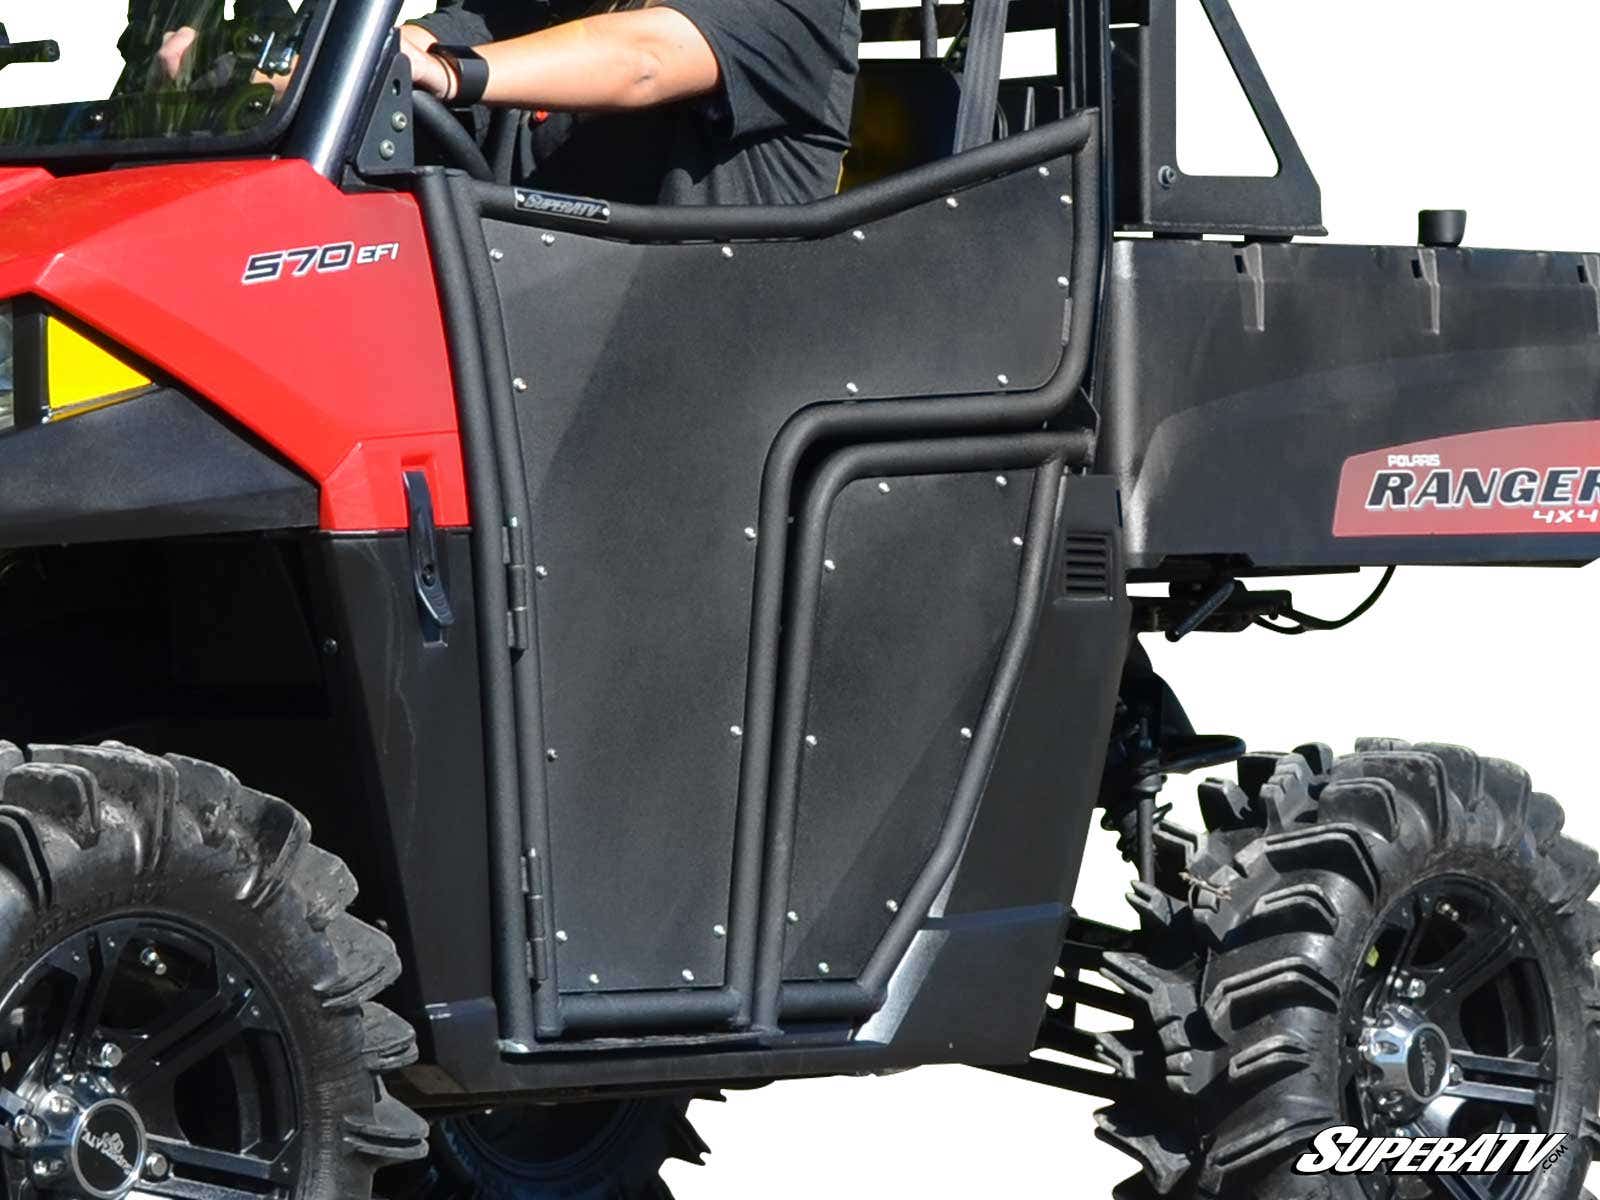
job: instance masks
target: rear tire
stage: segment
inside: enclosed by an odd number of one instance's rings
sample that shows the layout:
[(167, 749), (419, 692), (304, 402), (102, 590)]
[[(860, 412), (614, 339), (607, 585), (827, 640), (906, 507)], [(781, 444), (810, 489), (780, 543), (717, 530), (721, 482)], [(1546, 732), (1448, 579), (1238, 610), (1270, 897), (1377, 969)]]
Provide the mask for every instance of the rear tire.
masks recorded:
[[(1201, 787), (1204, 837), (1164, 823), (1158, 830), (1158, 887), (1136, 886), (1131, 901), (1142, 916), (1137, 953), (1107, 953), (1101, 971), (1146, 1010), (1132, 1032), (1099, 1036), (1106, 1059), (1144, 1086), (1097, 1115), (1102, 1138), (1138, 1159), (1144, 1170), (1118, 1189), (1121, 1197), (1227, 1197), (1233, 1200), (1402, 1200), (1423, 1196), (1577, 1200), (1600, 1133), (1594, 1109), (1600, 1082), (1600, 990), (1592, 957), (1600, 942), (1600, 910), (1587, 901), (1600, 879), (1596, 852), (1561, 836), (1562, 811), (1551, 798), (1533, 792), (1522, 769), (1454, 747), (1369, 739), (1337, 762), (1325, 746), (1307, 746), (1287, 756), (1250, 755), (1239, 763), (1239, 786), (1212, 781)], [(1354, 1125), (1366, 1134), (1470, 1135), (1485, 1128), (1570, 1135), (1559, 1163), (1529, 1176), (1486, 1179), (1483, 1192), (1452, 1192), (1438, 1176), (1296, 1175), (1292, 1164), (1316, 1133), (1333, 1125)], [(1403, 1025), (1408, 1046), (1425, 1026), (1441, 1032), (1453, 1064), (1418, 1093), (1374, 1064), (1390, 1031)]]
[(423, 1169), (408, 1169), (409, 1183), (392, 1187), (390, 1200), (671, 1200), (671, 1193), (659, 1173), (669, 1158), (701, 1165), (707, 1149), (687, 1119), (688, 1097), (655, 1098), (496, 1109), (486, 1114), (446, 1118), (434, 1126), (432, 1155)]
[[(223, 769), (181, 757), (158, 758), (114, 743), (95, 747), (37, 746), (28, 754), (0, 742), (0, 1028), (6, 1041), (0, 1083), (27, 1099), (33, 1144), (3, 1154), (8, 1195), (32, 1195), (28, 1180), (49, 1179), (53, 1195), (87, 1195), (82, 1173), (99, 1170), (94, 1186), (118, 1196), (136, 1181), (142, 1195), (271, 1197), (281, 1200), (346, 1200), (369, 1197), (375, 1168), (425, 1154), (426, 1125), (385, 1091), (380, 1075), (415, 1060), (411, 1028), (372, 1000), (399, 975), (399, 959), (388, 937), (348, 915), (356, 883), (340, 860), (310, 845), (309, 823), (285, 802), (247, 789)], [(120, 1108), (117, 1128), (89, 1129), (90, 1112), (107, 1104)]]

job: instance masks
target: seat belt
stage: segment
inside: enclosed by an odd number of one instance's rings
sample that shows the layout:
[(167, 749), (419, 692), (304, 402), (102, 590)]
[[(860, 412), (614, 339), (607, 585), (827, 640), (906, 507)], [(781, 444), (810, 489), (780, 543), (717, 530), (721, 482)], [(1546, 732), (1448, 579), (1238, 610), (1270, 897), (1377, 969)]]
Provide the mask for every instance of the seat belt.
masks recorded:
[(1010, 0), (970, 0), (971, 9), (962, 74), (962, 87), (954, 148), (957, 153), (989, 143), (994, 139), (1004, 42)]

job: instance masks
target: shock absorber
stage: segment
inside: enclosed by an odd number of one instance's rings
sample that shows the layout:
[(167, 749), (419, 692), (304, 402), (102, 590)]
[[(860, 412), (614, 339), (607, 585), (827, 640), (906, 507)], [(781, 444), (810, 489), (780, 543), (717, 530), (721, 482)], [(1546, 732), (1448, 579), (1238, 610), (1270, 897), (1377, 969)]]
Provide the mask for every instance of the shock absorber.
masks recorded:
[(1157, 798), (1169, 774), (1179, 774), (1236, 760), (1246, 752), (1245, 742), (1231, 735), (1197, 735), (1167, 684), (1151, 670), (1143, 651), (1130, 658), (1118, 704), (1101, 790), (1102, 827), (1116, 834), (1119, 853), (1137, 868), (1141, 882), (1155, 883), (1155, 826), (1165, 810), (1157, 808)]

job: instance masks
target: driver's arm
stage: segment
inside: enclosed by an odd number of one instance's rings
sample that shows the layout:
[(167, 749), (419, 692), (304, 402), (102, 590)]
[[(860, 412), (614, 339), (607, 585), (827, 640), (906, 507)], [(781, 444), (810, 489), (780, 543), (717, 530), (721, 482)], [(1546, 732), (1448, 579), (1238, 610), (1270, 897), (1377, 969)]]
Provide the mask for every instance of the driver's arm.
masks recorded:
[[(599, 111), (647, 108), (710, 94), (720, 87), (720, 67), (710, 45), (692, 20), (672, 8), (653, 4), (645, 8), (597, 15), (561, 24), (535, 33), (476, 47), (489, 68), (488, 103), (536, 110)], [(437, 39), (425, 29), (407, 26), (403, 42), (417, 85), (446, 101), (454, 97), (459, 82), (444, 61), (426, 50)]]

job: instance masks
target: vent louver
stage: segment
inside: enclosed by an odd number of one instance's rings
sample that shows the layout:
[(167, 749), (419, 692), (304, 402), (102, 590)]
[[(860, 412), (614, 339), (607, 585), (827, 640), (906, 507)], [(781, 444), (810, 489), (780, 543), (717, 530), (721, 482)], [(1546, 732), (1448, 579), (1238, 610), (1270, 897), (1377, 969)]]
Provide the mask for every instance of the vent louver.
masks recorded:
[(1103, 599), (1111, 596), (1112, 549), (1109, 535), (1103, 532), (1067, 533), (1063, 550), (1062, 567), (1062, 593), (1069, 597), (1084, 599)]

